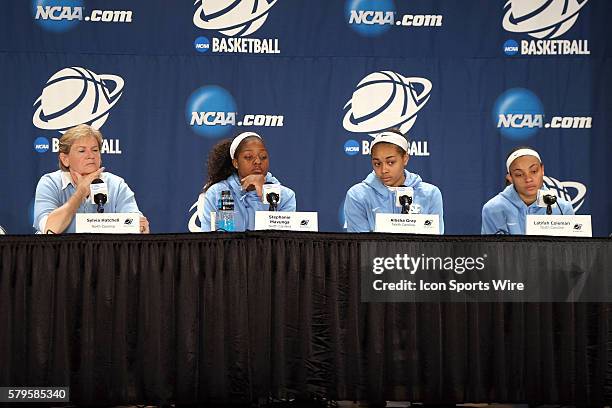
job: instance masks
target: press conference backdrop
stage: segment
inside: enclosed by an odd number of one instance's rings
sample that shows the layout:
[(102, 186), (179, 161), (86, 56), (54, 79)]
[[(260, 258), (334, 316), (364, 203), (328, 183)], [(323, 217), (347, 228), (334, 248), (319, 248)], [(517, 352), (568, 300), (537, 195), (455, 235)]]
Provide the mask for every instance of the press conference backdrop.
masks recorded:
[(188, 1), (64, 0), (5, 0), (0, 15), (0, 48), (2, 156), (0, 163), (0, 222), (10, 233), (31, 233), (33, 199), (37, 181), (43, 174), (57, 169), (57, 142), (62, 132), (79, 123), (90, 123), (104, 133), (103, 166), (126, 179), (134, 191), (141, 210), (149, 217), (153, 232), (174, 232), (200, 229), (196, 201), (206, 178), (205, 163), (208, 151), (219, 140), (249, 129), (263, 135), (270, 152), (271, 172), (296, 192), (299, 211), (319, 211), (320, 230), (342, 230), (345, 190), (372, 171), (368, 155), (372, 134), (390, 127), (400, 127), (411, 140), (410, 171), (439, 186), (443, 194), (446, 230), (450, 234), (479, 234), (481, 206), (503, 188), (505, 155), (515, 146), (528, 144), (538, 149), (544, 159), (547, 185), (572, 203), (578, 214), (592, 214), (595, 235), (607, 235), (612, 231), (611, 146), (609, 131), (612, 127), (611, 1), (605, 0), (512, 0), (508, 1), (402, 0), (209, 0)]

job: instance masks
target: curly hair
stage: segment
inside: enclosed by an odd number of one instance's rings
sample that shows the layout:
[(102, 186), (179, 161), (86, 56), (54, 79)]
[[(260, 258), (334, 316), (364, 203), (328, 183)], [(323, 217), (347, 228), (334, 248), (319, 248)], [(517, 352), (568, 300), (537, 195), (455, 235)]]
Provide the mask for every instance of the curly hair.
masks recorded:
[[(208, 177), (202, 191), (205, 192), (213, 185), (228, 178), (233, 174), (237, 172), (233, 165), (231, 156), (230, 155), (230, 147), (233, 139), (224, 139), (215, 144), (209, 153), (207, 161), (207, 171)], [(255, 138), (253, 135), (242, 140), (238, 146), (235, 153), (236, 157), (238, 156), (242, 149), (244, 142)]]

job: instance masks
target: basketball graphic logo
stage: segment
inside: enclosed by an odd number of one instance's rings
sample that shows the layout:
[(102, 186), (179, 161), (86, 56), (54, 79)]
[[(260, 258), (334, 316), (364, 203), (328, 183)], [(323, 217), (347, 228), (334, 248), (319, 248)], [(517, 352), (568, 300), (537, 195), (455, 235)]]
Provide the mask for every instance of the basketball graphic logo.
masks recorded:
[(70, 128), (83, 123), (88, 124), (97, 129), (101, 127), (107, 119), (110, 111), (121, 97), (125, 83), (121, 77), (107, 74), (99, 75), (88, 69), (80, 67), (68, 67), (60, 70), (49, 78), (40, 96), (34, 103), (33, 125), (42, 130), (56, 130), (63, 133)]
[(193, 18), (193, 22), (196, 27), (207, 30), (214, 30), (231, 37), (240, 36), (247, 36), (258, 30), (265, 22), (271, 8), (276, 4), (278, 0), (196, 0), (195, 4), (200, 4), (196, 10)]
[(566, 181), (562, 182), (552, 177), (544, 176), (544, 185), (556, 196), (563, 199), (571, 204), (576, 213), (584, 203), (587, 191), (587, 187), (581, 183), (573, 181)]
[(587, 4), (588, 0), (508, 0), (504, 7), (503, 28), (509, 32), (526, 33), (532, 37), (540, 39), (552, 39), (558, 37), (566, 32), (574, 25), (578, 18), (580, 10)]
[(391, 71), (380, 71), (369, 74), (359, 82), (351, 98), (344, 107), (345, 114), (343, 121), (343, 125), (346, 130), (351, 132), (375, 134), (387, 129), (397, 127), (405, 135), (414, 124), (418, 113), (425, 105), (429, 99), (432, 88), (431, 82), (424, 78), (406, 77)]

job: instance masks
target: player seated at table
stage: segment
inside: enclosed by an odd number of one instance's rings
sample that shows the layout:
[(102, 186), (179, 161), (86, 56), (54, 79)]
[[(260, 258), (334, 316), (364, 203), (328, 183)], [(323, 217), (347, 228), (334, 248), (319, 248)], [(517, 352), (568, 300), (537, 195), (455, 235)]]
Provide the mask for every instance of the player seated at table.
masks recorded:
[[(525, 234), (527, 215), (546, 215), (546, 206), (538, 206), (538, 192), (552, 194), (543, 183), (544, 167), (539, 154), (532, 148), (527, 146), (521, 146), (512, 150), (507, 157), (506, 164), (506, 188), (488, 201), (482, 208), (482, 221), (481, 234)], [(574, 211), (571, 204), (561, 198), (557, 198), (557, 204), (552, 207), (552, 214), (574, 215)]]
[(64, 232), (75, 233), (75, 213), (97, 213), (98, 207), (90, 198), (90, 186), (95, 179), (101, 179), (106, 185), (108, 191), (107, 201), (104, 205), (104, 213), (140, 213), (140, 232), (149, 234), (149, 223), (139, 210), (133, 192), (123, 179), (111, 173), (105, 171), (101, 164), (101, 150), (103, 138), (100, 131), (84, 123), (68, 130), (59, 140), (59, 170), (43, 175), (39, 181), (36, 190), (34, 208), (34, 222), (33, 227), (40, 233), (51, 233), (56, 234)]
[(435, 214), (439, 215), (440, 234), (444, 233), (443, 210), (443, 200), (439, 188), (432, 184), (423, 182), (420, 176), (404, 169), (409, 162), (408, 141), (396, 128), (377, 134), (371, 145), (371, 160), (373, 171), (361, 182), (351, 187), (346, 194), (344, 209), (348, 232), (365, 232), (374, 231), (376, 213), (401, 213), (401, 207), (396, 206), (396, 194), (393, 187), (411, 187), (413, 191), (413, 198), (409, 213), (414, 214)]
[[(211, 231), (211, 212), (217, 212), (222, 191), (230, 191), (234, 204), (234, 231), (254, 230), (255, 221), (255, 211), (269, 211), (269, 204), (262, 201), (263, 184), (281, 184), (269, 171), (269, 155), (263, 140), (258, 134), (251, 132), (244, 132), (234, 138), (220, 141), (210, 151), (207, 164), (208, 170), (208, 178), (203, 190), (205, 195), (204, 200), (204, 209), (201, 215), (201, 228), (204, 232)], [(288, 187), (280, 186), (281, 192), (277, 211), (296, 211), (296, 204), (295, 193)]]

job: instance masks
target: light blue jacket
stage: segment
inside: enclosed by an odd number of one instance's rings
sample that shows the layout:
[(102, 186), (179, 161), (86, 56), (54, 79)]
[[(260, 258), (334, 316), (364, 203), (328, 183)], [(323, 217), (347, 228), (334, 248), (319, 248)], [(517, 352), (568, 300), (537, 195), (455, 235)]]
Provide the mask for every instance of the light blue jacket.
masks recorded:
[[(374, 231), (376, 213), (401, 213), (401, 208), (395, 205), (395, 193), (382, 183), (373, 170), (362, 182), (355, 185), (347, 191), (344, 208), (348, 232), (367, 232)], [(422, 181), (420, 176), (404, 170), (406, 178), (405, 186), (412, 187), (414, 191), (413, 202), (410, 207), (410, 213), (421, 214), (438, 214), (440, 223), (440, 233), (444, 234), (443, 205), (441, 192), (436, 186)]]
[[(33, 226), (36, 231), (42, 233), (40, 224), (43, 217), (48, 216), (52, 211), (66, 203), (76, 190), (68, 175), (64, 178), (62, 169), (43, 175), (39, 181), (36, 190), (34, 209), (34, 219)], [(141, 213), (138, 208), (133, 192), (124, 180), (120, 177), (108, 172), (103, 172), (100, 177), (106, 184), (108, 191), (107, 203), (104, 206), (105, 213)], [(78, 208), (77, 213), (97, 213), (97, 205), (92, 203), (89, 198)], [(64, 233), (74, 233), (76, 222), (74, 216)]]
[[(482, 209), (482, 221), (481, 234), (501, 234), (524, 235), (526, 228), (526, 215), (546, 215), (546, 207), (539, 207), (536, 201), (528, 206), (524, 202), (518, 194), (513, 185), (509, 185), (501, 192), (487, 202)], [(561, 215), (560, 207), (564, 215), (573, 215), (574, 211), (570, 203), (558, 197), (557, 202), (559, 206), (552, 206), (553, 214), (557, 215)], [(548, 191), (547, 187), (543, 187), (541, 191)]]
[[(232, 176), (211, 186), (205, 193), (204, 206), (203, 214), (201, 214), (201, 231), (206, 232), (211, 232), (211, 212), (217, 211), (218, 202), (221, 196), (221, 192), (226, 190), (230, 191), (234, 201), (234, 219), (235, 231), (254, 230), (256, 211), (269, 211), (269, 204), (264, 204), (255, 191), (246, 192), (242, 190), (241, 184), (238, 176), (235, 172)], [(278, 206), (278, 211), (285, 211), (289, 212), (296, 211), (296, 204), (295, 193), (289, 188), (281, 185), (281, 193), (280, 202)], [(279, 181), (268, 172), (266, 176), (266, 183), (280, 184)]]

